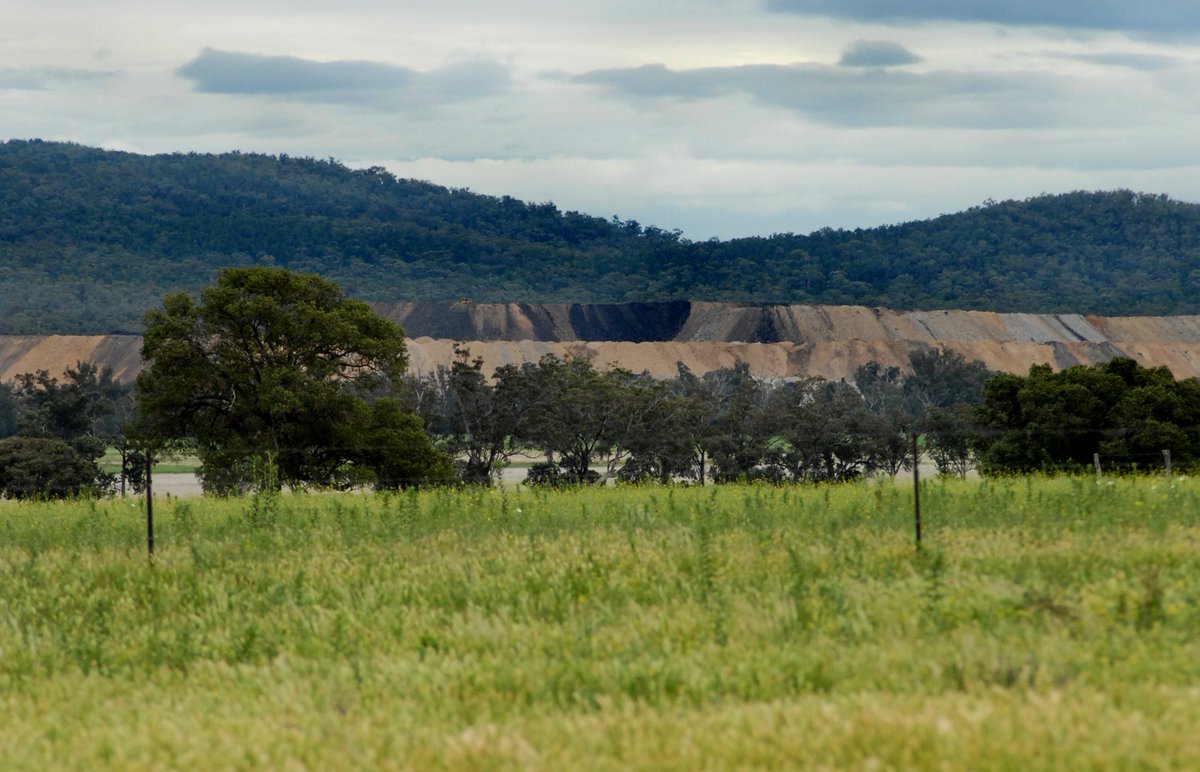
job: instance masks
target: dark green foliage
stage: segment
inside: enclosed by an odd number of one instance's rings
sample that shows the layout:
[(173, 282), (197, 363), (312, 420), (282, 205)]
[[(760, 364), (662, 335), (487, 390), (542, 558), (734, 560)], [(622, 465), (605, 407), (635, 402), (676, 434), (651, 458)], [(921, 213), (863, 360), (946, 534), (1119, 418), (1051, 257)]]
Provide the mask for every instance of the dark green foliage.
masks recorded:
[(552, 203), (533, 204), (399, 179), (378, 168), (354, 171), (333, 161), (243, 154), (139, 156), (58, 143), (11, 141), (0, 145), (0, 333), (91, 333), (141, 330), (141, 313), (169, 291), (197, 293), (225, 266), (277, 266), (324, 275), (364, 300), (627, 302), (685, 299), (747, 302), (848, 303), (905, 308), (950, 308), (1120, 314), (1200, 313), (1200, 206), (1127, 191), (1070, 194), (996, 203), (931, 220), (871, 229), (694, 242), (654, 227), (560, 211)]
[(62, 498), (98, 492), (96, 485), (101, 473), (94, 462), (62, 440), (50, 438), (12, 437), (0, 441), (0, 495), (7, 498)]
[(709, 385), (709, 398), (712, 409), (712, 431), (705, 439), (705, 446), (710, 459), (713, 479), (718, 483), (757, 478), (771, 438), (778, 429), (763, 418), (770, 391), (767, 386), (753, 377), (744, 363), (739, 363), (734, 367), (708, 374), (704, 377)]
[(450, 454), (462, 458), (460, 475), (463, 481), (474, 484), (490, 484), (503, 463), (518, 449), (515, 440), (532, 398), (510, 387), (500, 390), (484, 376), (482, 358), (471, 359), (469, 350), (458, 346), (455, 359), (446, 373), (444, 409), (442, 415), (446, 432), (444, 447)]
[(960, 404), (974, 404), (981, 400), (984, 382), (993, 374), (981, 361), (968, 361), (962, 354), (945, 349), (929, 347), (917, 350), (909, 355), (911, 373), (903, 378), (902, 391), (911, 413), (919, 413), (931, 408), (948, 409)]
[(654, 380), (646, 376), (637, 376), (624, 372), (619, 375), (623, 379), (626, 394), (622, 401), (624, 407), (618, 445), (624, 461), (617, 478), (625, 482), (668, 482), (674, 479), (701, 480), (704, 476), (705, 440), (709, 433), (712, 404), (706, 401), (703, 391), (689, 389), (681, 377), (671, 382)]
[(510, 404), (523, 396), (530, 401), (521, 411), (515, 434), (527, 444), (544, 450), (550, 463), (557, 464), (570, 480), (585, 481), (591, 477), (591, 465), (610, 456), (624, 435), (626, 416), (624, 377), (620, 372), (598, 373), (586, 359), (578, 358), (561, 359), (548, 353), (536, 363), (518, 368), (511, 366), (499, 368), (495, 374), (497, 392)]
[(1180, 467), (1192, 466), (1200, 456), (1200, 383), (1193, 379), (1177, 381), (1166, 367), (1143, 368), (1131, 359), (1119, 358), (1092, 367), (1078, 366), (1054, 373), (1047, 365), (1033, 366), (1026, 377), (1004, 374), (993, 376), (984, 387), (984, 400), (975, 415), (976, 444), (981, 453), (981, 468), (993, 472), (1015, 472), (1085, 468), (1091, 465), (1094, 453), (1100, 453), (1108, 468), (1160, 467), (1163, 461), (1161, 451), (1170, 449), (1174, 463)]
[(968, 471), (976, 465), (976, 455), (971, 442), (974, 410), (971, 404), (964, 402), (948, 407), (932, 407), (925, 414), (919, 423), (924, 434), (927, 452), (936, 465), (940, 474), (951, 474), (965, 477)]
[(960, 353), (923, 346), (909, 355), (910, 371), (906, 374), (896, 367), (885, 368), (873, 360), (856, 370), (855, 383), (868, 409), (875, 414), (874, 431), (869, 434), (873, 466), (893, 474), (909, 464), (912, 456), (911, 439), (913, 431), (924, 437), (925, 450), (941, 474), (965, 475), (977, 462), (975, 448), (971, 441), (973, 414), (972, 406), (982, 401), (984, 383), (994, 374), (980, 361), (969, 361)]
[(365, 448), (357, 463), (372, 471), (376, 490), (390, 490), (453, 484), (457, 478), (451, 458), (433, 446), (426, 437), (419, 419), (414, 415), (405, 411), (401, 403), (392, 399), (379, 399), (371, 405), (371, 419), (360, 440)]
[(17, 375), (12, 392), (16, 402), (16, 434), (26, 437), (54, 438), (66, 442), (86, 457), (95, 459), (103, 455), (108, 444), (118, 441), (123, 432), (123, 424), (132, 407), (130, 386), (115, 381), (110, 367), (100, 368), (92, 362), (80, 362), (66, 370), (61, 381), (44, 370)]
[(583, 485), (593, 485), (600, 482), (602, 476), (597, 472), (590, 469), (581, 475), (577, 472), (552, 462), (539, 462), (530, 466), (525, 483), (534, 487), (551, 488), (575, 487)]
[(0, 439), (2, 439), (16, 435), (18, 431), (19, 409), (19, 401), (15, 389), (12, 384), (0, 383)]
[[(90, 463), (100, 459), (108, 446), (115, 446), (122, 459), (122, 468), (115, 481), (123, 492), (129, 483), (140, 490), (142, 473), (131, 464), (136, 454), (125, 435), (125, 427), (133, 412), (132, 386), (115, 381), (110, 367), (101, 368), (91, 362), (78, 362), (75, 366), (67, 369), (60, 378), (53, 377), (45, 370), (17, 375), (12, 384), (0, 384), (0, 437), (12, 436), (58, 440), (65, 443)], [(94, 479), (98, 472), (94, 465), (91, 472)], [(139, 455), (135, 463), (145, 463)]]
[(769, 456), (772, 465), (789, 479), (797, 481), (844, 481), (858, 476), (869, 461), (872, 445), (870, 441), (872, 422), (861, 395), (851, 385), (811, 378), (782, 385), (771, 394), (765, 417), (779, 439), (786, 443), (772, 449)]
[(282, 269), (246, 268), (223, 271), (216, 285), (203, 291), (199, 304), (182, 292), (165, 297), (162, 310), (147, 312), (143, 355), (149, 366), (138, 378), (136, 390), (143, 434), (154, 441), (187, 438), (195, 442), (202, 461), (201, 474), (208, 488), (219, 492), (243, 490), (257, 460), (269, 455), (278, 469), (279, 482), (291, 485), (341, 486), (361, 482), (364, 467), (392, 479), (397, 474), (392, 454), (413, 454), (405, 463), (442, 458), (413, 443), (412, 424), (399, 418), (392, 403), (371, 404), (370, 396), (388, 390), (405, 367), (406, 355), (402, 330), (374, 313), (362, 302), (346, 298), (335, 284), (318, 276), (292, 274)]

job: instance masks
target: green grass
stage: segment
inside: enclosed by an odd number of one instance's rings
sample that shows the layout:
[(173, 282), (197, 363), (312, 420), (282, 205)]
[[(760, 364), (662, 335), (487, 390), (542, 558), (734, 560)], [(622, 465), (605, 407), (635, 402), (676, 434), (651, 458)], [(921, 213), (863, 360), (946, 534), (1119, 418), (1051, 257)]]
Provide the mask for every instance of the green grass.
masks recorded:
[(911, 491), (889, 483), (806, 488), (608, 489), (567, 492), (439, 492), (390, 496), (289, 495), (240, 500), (158, 500), (157, 558), (146, 560), (143, 514), (136, 501), (0, 505), (0, 741), (7, 768), (563, 768), (838, 767), (927, 768), (1195, 767), (1200, 760), (1200, 659), (1194, 655), (1200, 620), (1200, 485), (1188, 479), (1025, 479), (924, 484), (925, 548), (919, 555), (912, 546)]
[[(185, 463), (175, 464), (162, 464), (154, 463), (152, 469), (153, 474), (178, 473), (195, 473), (198, 466)], [(120, 463), (113, 464), (102, 461), (100, 465), (102, 471), (114, 474), (121, 471), (121, 467)]]
[[(195, 473), (201, 464), (196, 456), (183, 456), (176, 458), (169, 458), (163, 461), (154, 463), (152, 470), (153, 474), (172, 473)], [(119, 473), (121, 469), (121, 458), (119, 452), (114, 448), (110, 447), (98, 461), (101, 470), (108, 473)]]

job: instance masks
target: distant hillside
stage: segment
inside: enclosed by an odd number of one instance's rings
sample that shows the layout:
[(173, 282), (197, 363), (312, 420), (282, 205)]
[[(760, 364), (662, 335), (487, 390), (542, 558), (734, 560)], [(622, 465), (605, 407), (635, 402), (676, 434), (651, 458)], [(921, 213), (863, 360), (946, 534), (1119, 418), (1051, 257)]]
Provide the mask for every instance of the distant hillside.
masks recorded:
[(936, 219), (874, 229), (699, 242), (634, 222), (606, 219), (394, 177), (382, 169), (351, 170), (333, 161), (243, 154), (139, 156), (59, 143), (12, 141), (0, 145), (0, 334), (137, 332), (142, 313), (169, 291), (200, 289), (225, 265), (272, 264), (329, 275), (354, 296), (378, 302), (472, 300), (477, 302), (618, 303), (682, 300), (764, 303), (839, 303), (907, 309), (960, 309), (1136, 315), (1200, 313), (1200, 206), (1131, 192), (1077, 193), (990, 204)]

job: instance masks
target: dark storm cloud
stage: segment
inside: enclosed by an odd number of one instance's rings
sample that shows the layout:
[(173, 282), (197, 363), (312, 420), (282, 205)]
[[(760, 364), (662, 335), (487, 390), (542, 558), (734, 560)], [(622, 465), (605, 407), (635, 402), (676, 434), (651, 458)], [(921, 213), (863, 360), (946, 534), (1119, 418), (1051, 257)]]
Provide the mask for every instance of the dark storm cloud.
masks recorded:
[(1125, 31), (1133, 33), (1170, 36), (1200, 34), (1200, 3), (1192, 0), (1021, 0), (765, 0), (769, 10), (848, 19), (869, 22), (899, 23), (929, 21), (981, 22), (1021, 26), (1026, 25)]
[(178, 69), (178, 74), (193, 81), (198, 92), (226, 94), (251, 94), (298, 97), (343, 99), (376, 94), (380, 92), (401, 92), (446, 100), (478, 98), (501, 90), (508, 82), (508, 70), (500, 64), (488, 61), (464, 62), (422, 73), (405, 67), (370, 61), (343, 61), (321, 62), (286, 56), (272, 56), (205, 49), (199, 56)]
[(603, 87), (630, 101), (663, 98), (693, 100), (726, 95), (748, 95), (760, 104), (795, 111), (814, 121), (835, 126), (942, 126), (976, 128), (1004, 128), (1058, 125), (1068, 119), (1063, 104), (1066, 90), (1057, 79), (1042, 74), (941, 72), (921, 74), (875, 68), (859, 69), (806, 64), (802, 65), (755, 65), (674, 71), (660, 64), (635, 68), (598, 70), (575, 77), (575, 82)]
[(870, 41), (862, 40), (850, 44), (844, 52), (839, 62), (842, 67), (882, 67), (897, 66), (916, 63), (922, 60), (903, 46), (892, 41)]

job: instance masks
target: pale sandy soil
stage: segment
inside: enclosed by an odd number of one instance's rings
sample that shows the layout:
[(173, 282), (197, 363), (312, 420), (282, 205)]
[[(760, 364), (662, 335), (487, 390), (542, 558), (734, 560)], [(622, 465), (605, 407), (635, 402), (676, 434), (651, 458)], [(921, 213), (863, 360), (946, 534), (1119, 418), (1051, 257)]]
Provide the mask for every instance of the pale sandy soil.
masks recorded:
[[(661, 377), (674, 377), (679, 362), (698, 374), (744, 362), (755, 376), (772, 379), (818, 376), (833, 380), (852, 380), (856, 369), (870, 360), (906, 369), (909, 354), (921, 347), (942, 346), (996, 370), (1024, 374), (1032, 364), (1048, 364), (1055, 368), (1106, 361), (1123, 354), (1146, 366), (1167, 365), (1178, 378), (1200, 376), (1200, 316), (1124, 317), (948, 311), (903, 312), (857, 306), (743, 306), (719, 303), (692, 303), (673, 339), (639, 343), (618, 340), (580, 341), (567, 305), (467, 304), (393, 304), (379, 308), (401, 322), (409, 333), (410, 369), (427, 373), (452, 362), (455, 345), (464, 340), (473, 355), (480, 356), (489, 375), (499, 365), (535, 362), (545, 354), (586, 357), (601, 369), (615, 365)], [(0, 336), (0, 381), (43, 369), (56, 374), (84, 359), (113, 367), (118, 380), (131, 380), (139, 369), (141, 339), (137, 336)]]
[(193, 473), (158, 473), (153, 476), (152, 484), (156, 499), (167, 495), (180, 498), (202, 496), (202, 489), (198, 479)]

